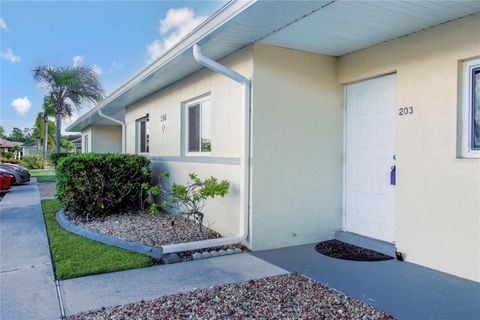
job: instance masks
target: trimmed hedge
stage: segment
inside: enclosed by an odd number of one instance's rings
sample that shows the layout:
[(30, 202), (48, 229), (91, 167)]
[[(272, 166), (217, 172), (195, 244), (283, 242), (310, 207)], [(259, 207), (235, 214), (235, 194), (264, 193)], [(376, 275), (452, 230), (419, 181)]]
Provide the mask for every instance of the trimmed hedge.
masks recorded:
[(142, 184), (149, 182), (150, 168), (150, 160), (143, 156), (135, 155), (108, 153), (86, 153), (84, 154), (72, 154), (68, 157), (63, 158), (56, 167), (57, 195), (58, 199), (63, 202), (67, 210), (87, 219), (103, 217), (114, 214), (138, 209), (142, 200)]
[(62, 152), (64, 153), (60, 152), (62, 153), (52, 153), (49, 155), (50, 161), (53, 165), (55, 167), (56, 167), (60, 159), (68, 156), (72, 155), (72, 153), (68, 153)]
[(44, 169), (47, 165), (48, 163), (46, 159), (40, 154), (33, 154), (29, 155), (26, 155), (22, 157), (22, 165), (28, 169)]

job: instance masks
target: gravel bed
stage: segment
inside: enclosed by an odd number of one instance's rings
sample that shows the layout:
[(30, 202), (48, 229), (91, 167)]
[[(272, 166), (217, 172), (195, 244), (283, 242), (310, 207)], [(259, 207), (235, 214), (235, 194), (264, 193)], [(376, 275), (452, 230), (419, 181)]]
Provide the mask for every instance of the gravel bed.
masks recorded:
[(315, 248), (317, 252), (335, 258), (344, 260), (361, 261), (381, 261), (390, 260), (394, 258), (382, 253), (364, 248), (340, 241), (333, 239), (335, 240), (329, 240), (318, 243)]
[(120, 319), (261, 319), (393, 319), (393, 317), (374, 308), (328, 288), (300, 275), (290, 274), (249, 281), (244, 283), (219, 286), (157, 298), (153, 300), (107, 308), (75, 316), (68, 317), (69, 320)]
[[(102, 220), (83, 221), (69, 215), (69, 216), (75, 223), (93, 231), (114, 237), (151, 246), (159, 247), (163, 245), (188, 242), (201, 240), (198, 229), (198, 225), (187, 219), (184, 215), (174, 214), (164, 214), (160, 216), (154, 216), (147, 213), (138, 212), (140, 213), (129, 213), (110, 216)], [(222, 238), (220, 234), (210, 229), (205, 227), (204, 231), (207, 239)]]
[(41, 198), (48, 198), (53, 197), (55, 196), (56, 188), (56, 183), (54, 182), (46, 182), (44, 183), (38, 183), (38, 185), (40, 193)]

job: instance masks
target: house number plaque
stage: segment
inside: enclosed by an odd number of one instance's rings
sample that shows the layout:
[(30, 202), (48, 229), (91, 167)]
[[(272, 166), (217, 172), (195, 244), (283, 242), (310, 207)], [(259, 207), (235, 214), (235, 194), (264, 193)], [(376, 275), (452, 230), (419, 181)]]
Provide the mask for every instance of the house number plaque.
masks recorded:
[(162, 133), (165, 133), (166, 129), (167, 118), (167, 114), (163, 114), (160, 116), (160, 120)]
[(405, 107), (399, 108), (399, 116), (404, 116), (409, 115), (414, 113), (414, 108), (411, 106), (407, 107)]

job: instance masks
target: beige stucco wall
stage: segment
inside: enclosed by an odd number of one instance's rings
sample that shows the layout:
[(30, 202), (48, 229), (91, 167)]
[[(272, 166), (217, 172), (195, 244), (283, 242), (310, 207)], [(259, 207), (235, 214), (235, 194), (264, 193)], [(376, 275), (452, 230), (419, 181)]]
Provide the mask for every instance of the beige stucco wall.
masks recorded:
[(120, 153), (122, 151), (121, 148), (121, 126), (105, 125), (93, 125), (86, 128), (82, 131), (82, 152), (85, 152), (85, 141), (84, 136), (88, 134), (88, 140), (89, 148), (88, 152), (116, 152)]
[(255, 250), (275, 248), (313, 242), (334, 237), (334, 231), (342, 227), (342, 181), (343, 127), (342, 86), (336, 82), (336, 58), (264, 45), (255, 45), (254, 50), (253, 107), (253, 153), (251, 232), (251, 242)]
[(399, 251), (405, 252), (406, 260), (473, 280), (480, 280), (480, 159), (457, 159), (457, 114), (459, 82), (462, 61), (480, 56), (480, 13), (462, 19), (341, 57), (339, 61), (338, 82), (347, 83), (393, 72), (397, 72), (397, 108), (411, 106), (415, 109), (413, 115), (396, 118), (397, 174), (396, 199), (396, 244)]
[[(136, 120), (149, 114), (150, 138), (150, 156), (153, 162), (152, 168), (155, 174), (159, 174), (164, 170), (169, 171), (171, 175), (170, 182), (186, 183), (188, 173), (195, 172), (202, 178), (214, 176), (220, 179), (228, 179), (231, 183), (230, 193), (224, 198), (209, 200), (205, 212), (206, 225), (211, 227), (225, 236), (236, 235), (239, 231), (239, 193), (240, 171), (239, 161), (240, 151), (240, 122), (242, 94), (241, 85), (221, 75), (207, 70), (202, 70), (134, 104), (127, 107), (125, 116), (127, 129), (127, 153), (135, 153), (135, 140)], [(182, 149), (184, 136), (183, 127), (183, 112), (185, 103), (206, 95), (210, 95), (212, 104), (212, 151), (210, 156), (199, 159), (194, 157), (186, 156)], [(219, 62), (248, 77), (252, 76), (252, 47), (247, 47)], [(167, 115), (165, 131), (162, 130), (161, 115)]]

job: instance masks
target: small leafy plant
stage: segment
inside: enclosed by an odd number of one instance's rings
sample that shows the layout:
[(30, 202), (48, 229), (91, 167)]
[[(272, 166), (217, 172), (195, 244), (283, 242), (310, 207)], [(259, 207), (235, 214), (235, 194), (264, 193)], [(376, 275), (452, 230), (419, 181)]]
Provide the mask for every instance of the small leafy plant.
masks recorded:
[[(227, 180), (223, 180), (219, 181), (215, 176), (201, 180), (196, 173), (189, 173), (189, 181), (185, 184), (181, 184), (173, 183), (169, 192), (169, 198), (165, 198), (162, 204), (163, 207), (171, 208), (176, 204), (180, 214), (185, 214), (190, 220), (193, 216), (193, 221), (198, 224), (201, 239), (204, 240), (205, 236), (203, 226), (204, 213), (202, 211), (206, 204), (207, 198), (214, 198), (217, 196), (224, 197), (229, 192), (230, 186), (230, 182)], [(164, 177), (168, 177), (168, 173), (164, 173)]]
[(22, 161), (21, 163), (28, 169), (44, 169), (48, 163), (47, 164), (47, 160), (42, 156), (44, 155), (37, 154), (33, 154), (31, 155), (27, 155), (23, 156)]

